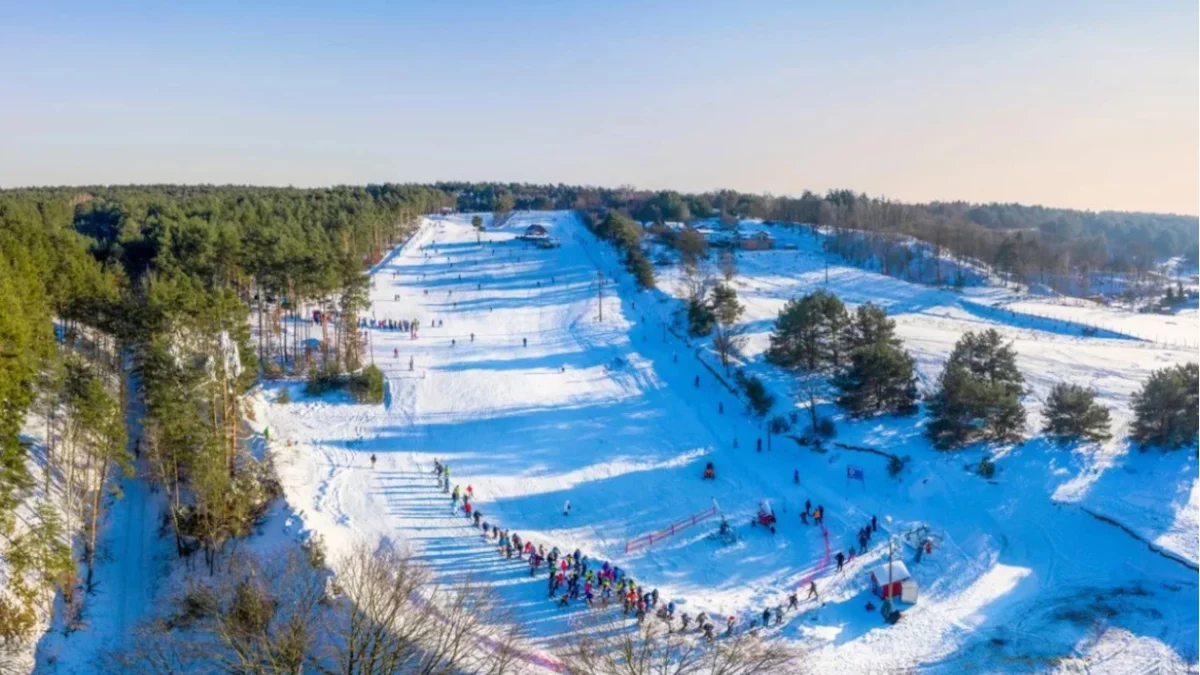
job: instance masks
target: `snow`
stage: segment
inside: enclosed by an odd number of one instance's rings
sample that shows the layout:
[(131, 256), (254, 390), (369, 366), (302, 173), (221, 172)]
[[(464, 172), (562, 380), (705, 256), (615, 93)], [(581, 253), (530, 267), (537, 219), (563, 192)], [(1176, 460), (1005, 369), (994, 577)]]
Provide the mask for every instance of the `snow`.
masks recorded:
[(912, 578), (903, 562), (899, 561), (893, 561), (890, 565), (887, 563), (882, 564), (872, 570), (869, 574), (875, 578), (878, 583), (883, 584), (887, 584), (890, 577), (893, 582)]
[[(1119, 320), (1093, 315), (1072, 318), (1112, 330), (1086, 337), (1076, 327), (1011, 309), (1021, 297), (994, 287), (969, 288), (964, 294), (917, 285), (845, 265), (797, 236), (797, 249), (738, 253), (738, 288), (750, 337), (742, 359), (781, 396), (775, 413), (787, 413), (791, 379), (761, 360), (773, 318), (786, 299), (825, 285), (849, 303), (874, 302), (888, 306), (928, 388), (962, 331), (993, 327), (1014, 341), (1029, 388), (1030, 429), (1039, 427), (1041, 400), (1060, 379), (1091, 385), (1113, 410), (1114, 442), (1061, 449), (1037, 437), (1023, 445), (994, 449), (998, 475), (990, 483), (967, 471), (984, 452), (977, 447), (953, 455), (932, 451), (921, 435), (922, 417), (839, 423), (839, 441), (912, 457), (898, 480), (887, 477), (884, 458), (839, 447), (818, 455), (779, 435), (754, 452), (763, 430), (705, 366), (716, 363), (707, 344), (682, 341), (669, 331), (685, 291), (678, 267), (658, 268), (663, 291), (637, 292), (611, 247), (595, 240), (569, 212), (521, 213), (479, 235), (470, 226), (470, 214), (428, 219), (419, 233), (372, 271), (371, 312), (376, 318), (420, 319), (420, 336), (372, 329), (372, 359), (387, 375), (386, 405), (361, 406), (338, 394), (308, 399), (297, 384), (267, 384), (253, 397), (258, 428), (267, 429), (288, 502), (309, 529), (322, 533), (334, 561), (357, 542), (387, 537), (411, 548), (445, 581), (469, 575), (493, 585), (527, 627), (531, 649), (547, 653), (564, 633), (587, 629), (599, 611), (548, 603), (544, 575), (531, 578), (525, 564), (503, 560), (434, 485), (433, 459), (449, 463), (453, 483), (474, 488), (483, 517), (534, 542), (614, 562), (683, 610), (748, 619), (815, 578), (821, 600), (803, 602), (777, 633), (811, 651), (805, 663), (814, 672), (929, 671), (1029, 672), (1085, 662), (1101, 673), (1112, 664), (1157, 663), (1167, 673), (1196, 665), (1197, 573), (1088, 512), (1111, 518), (1184, 560), (1197, 561), (1196, 451), (1140, 453), (1121, 440), (1130, 419), (1128, 399), (1152, 369), (1196, 359), (1195, 351), (1154, 344)], [(892, 627), (864, 608), (870, 597), (866, 570), (886, 562), (887, 538), (895, 535), (904, 560), (913, 558), (898, 536), (925, 523), (942, 538), (932, 554), (908, 568), (922, 588), (921, 599)], [(624, 543), (709, 509), (714, 497), (740, 537), (727, 547), (710, 537), (717, 523), (700, 524), (626, 555)], [(828, 563), (830, 551), (848, 546), (873, 514), (881, 523), (870, 549), (837, 574)], [(748, 525), (761, 499), (769, 499), (779, 519), (777, 535)], [(563, 246), (543, 251), (516, 239), (535, 221)], [(806, 498), (827, 508), (826, 532), (797, 520)], [(846, 481), (847, 464), (865, 469), (866, 484)], [(292, 404), (273, 403), (282, 386), (292, 387)], [(716, 464), (716, 481), (699, 479), (708, 460)], [(1195, 313), (1174, 318), (1197, 330)]]

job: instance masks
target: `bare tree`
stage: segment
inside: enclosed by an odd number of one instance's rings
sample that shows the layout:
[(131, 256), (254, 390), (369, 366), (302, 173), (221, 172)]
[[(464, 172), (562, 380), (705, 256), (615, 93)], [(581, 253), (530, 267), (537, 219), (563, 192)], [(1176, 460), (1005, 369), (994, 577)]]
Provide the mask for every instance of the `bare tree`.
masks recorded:
[(631, 626), (614, 610), (608, 621), (590, 629), (570, 636), (568, 643), (558, 654), (567, 673), (577, 675), (762, 675), (769, 673), (800, 672), (800, 651), (784, 641), (764, 639), (745, 633), (707, 643), (698, 632), (676, 632), (666, 623), (652, 618), (641, 625)]
[(729, 247), (721, 248), (719, 256), (719, 263), (722, 274), (724, 278), (727, 282), (731, 281), (737, 275), (737, 267), (736, 254), (733, 248)]
[(340, 564), (339, 586), (345, 593), (348, 607), (340, 614), (333, 629), (338, 671), (347, 675), (382, 675), (396, 673), (420, 673), (428, 675), (463, 672), (508, 675), (520, 672), (525, 663), (517, 646), (519, 631), (490, 592), (467, 579), (447, 588), (437, 586), (428, 572), (407, 554), (385, 544), (374, 550), (364, 545), (355, 548)]
[(727, 325), (717, 322), (712, 340), (714, 348), (718, 354), (728, 374), (730, 356), (738, 352), (746, 343), (748, 338), (745, 334), (745, 327), (740, 325)]
[(800, 674), (806, 671), (801, 662), (802, 654), (798, 647), (778, 639), (760, 639), (751, 634), (742, 633), (717, 642), (715, 648), (709, 650), (708, 659), (703, 672), (707, 675), (762, 675), (780, 673)]

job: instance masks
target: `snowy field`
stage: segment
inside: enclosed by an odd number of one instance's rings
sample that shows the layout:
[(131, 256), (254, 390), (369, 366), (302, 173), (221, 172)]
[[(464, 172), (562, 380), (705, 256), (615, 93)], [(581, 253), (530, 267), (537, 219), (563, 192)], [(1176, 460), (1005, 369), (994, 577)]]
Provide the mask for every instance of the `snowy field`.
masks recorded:
[[(410, 547), (447, 580), (469, 575), (492, 584), (528, 629), (532, 648), (548, 652), (558, 637), (603, 621), (601, 610), (549, 603), (544, 573), (531, 578), (526, 563), (503, 560), (434, 485), (433, 459), (449, 463), (453, 483), (473, 487), (482, 516), (538, 544), (613, 562), (686, 612), (749, 619), (813, 578), (821, 596), (787, 615), (780, 633), (811, 651), (806, 664), (815, 672), (1083, 672), (1185, 672), (1197, 663), (1197, 471), (1195, 450), (1140, 454), (1119, 440), (1100, 446), (1061, 450), (1040, 440), (997, 451), (998, 476), (989, 483), (963, 469), (979, 461), (979, 449), (951, 455), (931, 451), (921, 436), (922, 417), (840, 424), (839, 441), (913, 457), (898, 479), (888, 478), (883, 457), (837, 449), (817, 455), (778, 435), (756, 453), (763, 431), (704, 364), (713, 361), (704, 344), (689, 344), (669, 333), (682, 293), (677, 267), (659, 268), (661, 291), (638, 292), (608, 246), (595, 240), (569, 212), (523, 213), (478, 236), (466, 215), (432, 220), (372, 272), (372, 316), (421, 321), (418, 339), (400, 331), (371, 330), (371, 357), (387, 374), (388, 396), (384, 406), (358, 406), (342, 395), (306, 399), (302, 385), (268, 385), (255, 396), (256, 423), (269, 434), (289, 504), (328, 543), (332, 560), (358, 542), (389, 538)], [(1196, 359), (1194, 350), (1164, 349), (1133, 334), (1082, 336), (1077, 329), (996, 306), (1015, 299), (996, 288), (973, 289), (963, 296), (852, 268), (803, 244), (798, 250), (739, 253), (738, 287), (751, 336), (744, 358), (782, 396), (775, 412), (787, 412), (788, 380), (760, 359), (774, 315), (787, 299), (825, 285), (850, 304), (871, 301), (888, 306), (927, 386), (963, 331), (995, 327), (1014, 341), (1028, 384), (1031, 429), (1040, 425), (1040, 401), (1061, 378), (1093, 386), (1111, 407), (1118, 438), (1129, 422), (1128, 399), (1153, 368)], [(907, 547), (900, 552), (921, 587), (920, 601), (893, 627), (863, 608), (870, 596), (864, 572), (886, 559), (886, 540), (922, 523), (944, 537), (944, 544), (918, 565)], [(708, 511), (715, 502), (741, 537), (728, 547), (709, 537), (717, 522), (707, 519), (645, 549), (626, 552), (626, 542)], [(882, 525), (868, 552), (837, 573), (828, 556), (847, 547), (873, 514)], [(759, 500), (769, 498), (781, 519), (777, 535), (748, 526)], [(542, 224), (562, 247), (541, 250), (517, 238), (532, 223)], [(827, 508), (826, 531), (799, 522), (805, 498)], [(1181, 561), (1166, 557), (1088, 510), (1118, 521)], [(864, 469), (865, 485), (845, 480), (848, 465)], [(292, 386), (293, 404), (272, 403), (281, 386)], [(716, 464), (717, 480), (700, 480), (707, 461)], [(1196, 313), (1175, 316), (1196, 332)]]

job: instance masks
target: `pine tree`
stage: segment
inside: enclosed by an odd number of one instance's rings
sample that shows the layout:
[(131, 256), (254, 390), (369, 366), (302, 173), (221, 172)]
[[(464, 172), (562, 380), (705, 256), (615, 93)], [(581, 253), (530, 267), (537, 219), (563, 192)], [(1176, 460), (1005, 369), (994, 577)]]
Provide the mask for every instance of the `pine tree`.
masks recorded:
[(766, 355), (768, 361), (784, 367), (809, 371), (816, 371), (840, 364), (846, 351), (846, 327), (848, 323), (848, 316), (840, 299), (824, 290), (820, 290), (801, 298), (789, 300), (777, 318)]
[(627, 251), (626, 261), (626, 265), (629, 270), (634, 276), (640, 288), (645, 289), (655, 289), (656, 283), (653, 265), (647, 256), (640, 249), (632, 248)]
[(697, 337), (710, 335), (714, 327), (716, 318), (708, 301), (702, 297), (694, 297), (689, 300), (688, 307), (688, 330), (689, 334)]
[(712, 289), (710, 303), (713, 315), (716, 321), (716, 334), (713, 338), (713, 345), (720, 357), (723, 365), (728, 368), (730, 355), (740, 349), (745, 343), (746, 338), (742, 329), (737, 324), (744, 311), (744, 306), (738, 301), (736, 291), (730, 286), (721, 282)]
[(1144, 446), (1158, 446), (1169, 449), (1195, 442), (1200, 424), (1200, 397), (1197, 392), (1200, 387), (1200, 369), (1195, 362), (1154, 371), (1141, 390), (1133, 395), (1132, 400), (1135, 416), (1131, 438)]
[(851, 417), (866, 417), (880, 413), (911, 414), (916, 411), (917, 390), (913, 359), (906, 352), (887, 342), (878, 342), (854, 350), (850, 357), (850, 363), (833, 379), (833, 385), (841, 391), (835, 402), (848, 411)]
[(1078, 385), (1059, 383), (1054, 386), (1047, 400), (1044, 412), (1045, 420), (1043, 431), (1059, 442), (1080, 439), (1095, 442), (1111, 439), (1109, 410), (1096, 402), (1094, 392)]
[(736, 290), (724, 283), (719, 283), (711, 290), (711, 304), (716, 321), (723, 326), (731, 326), (739, 320), (744, 312), (744, 307), (738, 300)]
[(981, 333), (966, 333), (959, 340), (939, 379), (939, 388), (929, 400), (928, 405), (931, 420), (926, 429), (926, 434), (938, 449), (952, 449), (979, 440), (1012, 441), (1020, 439), (1025, 424), (1025, 411), (1018, 398), (1023, 392), (1023, 378), (1016, 366), (1015, 354), (1010, 345), (1003, 345), (997, 331), (989, 330)]
[(995, 329), (988, 329), (979, 333), (967, 332), (958, 341), (949, 359), (949, 364), (962, 365), (974, 376), (983, 378), (994, 384), (1003, 386), (1005, 390), (1017, 396), (1023, 394), (1023, 378), (1016, 364), (1016, 354), (1011, 344), (1002, 344), (1002, 337)]
[(883, 343), (899, 347), (900, 341), (895, 335), (895, 322), (887, 314), (886, 310), (871, 303), (865, 303), (857, 307), (851, 318), (846, 331), (846, 348), (851, 351), (860, 347)]

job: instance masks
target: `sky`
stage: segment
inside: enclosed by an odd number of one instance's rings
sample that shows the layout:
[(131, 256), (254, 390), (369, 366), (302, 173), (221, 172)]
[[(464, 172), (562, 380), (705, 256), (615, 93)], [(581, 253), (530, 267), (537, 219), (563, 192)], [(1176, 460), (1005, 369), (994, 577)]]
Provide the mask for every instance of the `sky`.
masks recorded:
[(646, 2), (290, 2), (0, 2), (0, 186), (153, 183), (225, 183), (304, 186), (449, 180), (562, 183), (699, 191), (726, 188), (778, 195), (843, 188), (904, 201), (954, 200), (1016, 202), (1080, 208), (1197, 214), (1200, 135), (1200, 20), (1195, 0), (1179, 2), (724, 2), (678, 1)]

